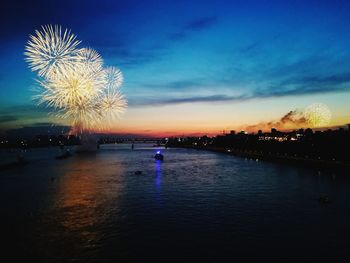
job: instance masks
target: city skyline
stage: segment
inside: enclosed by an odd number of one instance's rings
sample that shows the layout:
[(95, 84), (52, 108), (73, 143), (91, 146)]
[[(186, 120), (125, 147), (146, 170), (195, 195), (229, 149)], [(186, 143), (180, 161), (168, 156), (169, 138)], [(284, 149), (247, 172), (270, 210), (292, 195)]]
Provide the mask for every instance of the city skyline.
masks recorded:
[[(2, 39), (0, 53), (0, 127), (3, 132), (10, 129), (68, 125), (48, 114), (49, 110), (35, 105), (32, 100), (35, 74), (27, 68), (23, 53), (29, 35), (42, 25), (59, 24), (77, 34), (83, 45), (96, 49), (104, 58), (107, 66), (117, 65), (123, 72), (125, 79), (123, 90), (129, 102), (129, 108), (121, 120), (108, 132), (122, 134), (134, 134), (152, 136), (168, 136), (184, 134), (207, 134), (212, 135), (231, 130), (256, 129), (270, 123), (275, 124), (290, 112), (300, 112), (312, 103), (325, 103), (333, 113), (329, 127), (341, 126), (350, 122), (350, 64), (348, 47), (350, 43), (350, 17), (346, 11), (350, 4), (345, 1), (282, 1), (219, 1), (214, 4), (209, 1), (174, 2), (170, 1), (128, 1), (102, 2), (97, 4), (87, 1), (70, 4), (64, 1), (52, 8), (53, 3), (49, 1), (38, 1), (30, 4), (14, 4), (6, 3), (2, 9), (1, 24)], [(286, 129), (300, 128), (290, 122), (286, 127), (282, 126), (277, 128)]]

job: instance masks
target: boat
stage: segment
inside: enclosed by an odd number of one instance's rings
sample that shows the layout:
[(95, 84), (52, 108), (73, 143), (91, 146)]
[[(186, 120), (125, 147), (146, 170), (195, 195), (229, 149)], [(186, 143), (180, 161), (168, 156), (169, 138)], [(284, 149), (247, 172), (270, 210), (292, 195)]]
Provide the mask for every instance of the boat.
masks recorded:
[(13, 162), (5, 164), (0, 165), (0, 170), (4, 170), (6, 169), (22, 167), (28, 164), (29, 162), (28, 160), (24, 158), (24, 156), (20, 154), (20, 155), (17, 156), (17, 160)]
[(163, 161), (164, 160), (164, 156), (162, 155), (160, 151), (157, 151), (154, 157), (156, 160), (159, 160)]
[(329, 204), (331, 201), (329, 197), (327, 196), (322, 196), (317, 200), (322, 204)]
[(69, 156), (73, 156), (72, 155), (68, 149), (67, 148), (66, 152), (58, 156), (56, 156), (56, 159), (65, 159), (71, 157)]

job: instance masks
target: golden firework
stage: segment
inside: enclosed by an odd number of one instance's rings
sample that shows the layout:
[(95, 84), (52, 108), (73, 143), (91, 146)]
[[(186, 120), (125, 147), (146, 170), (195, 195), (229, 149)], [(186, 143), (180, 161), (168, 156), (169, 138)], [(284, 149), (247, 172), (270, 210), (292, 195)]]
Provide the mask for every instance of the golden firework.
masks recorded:
[(90, 48), (77, 48), (80, 41), (76, 40), (74, 35), (70, 33), (67, 29), (62, 34), (61, 26), (42, 26), (43, 31), (36, 31), (36, 36), (31, 36), (26, 47), (25, 55), (31, 69), (38, 72), (39, 77), (38, 81), (39, 85), (38, 93), (35, 97), (39, 104), (43, 104), (55, 110), (57, 116), (71, 121), (72, 125), (72, 131), (76, 133), (82, 133), (86, 131), (105, 129), (115, 123), (127, 106), (126, 100), (119, 90), (123, 82), (123, 76), (120, 70), (114, 67), (109, 67), (103, 70), (103, 62), (102, 58), (98, 52)]
[(101, 95), (98, 105), (99, 111), (101, 114), (101, 116), (100, 120), (101, 126), (99, 126), (103, 129), (107, 129), (111, 127), (120, 117), (121, 115), (125, 110), (127, 106), (127, 101), (121, 93), (120, 94), (119, 88), (115, 89), (112, 89), (114, 90), (109, 89)]
[(331, 112), (327, 105), (320, 103), (315, 103), (310, 105), (306, 108), (304, 112), (305, 118), (308, 124), (312, 127), (323, 127), (329, 124), (331, 120)]
[(82, 107), (82, 105), (90, 103), (99, 96), (99, 94), (106, 85), (106, 80), (103, 71), (94, 72), (84, 67), (78, 65), (73, 69), (65, 70), (51, 78), (39, 81), (44, 91), (37, 95), (36, 98), (39, 99), (39, 103), (46, 103), (47, 105), (56, 109), (67, 109), (77, 107)]

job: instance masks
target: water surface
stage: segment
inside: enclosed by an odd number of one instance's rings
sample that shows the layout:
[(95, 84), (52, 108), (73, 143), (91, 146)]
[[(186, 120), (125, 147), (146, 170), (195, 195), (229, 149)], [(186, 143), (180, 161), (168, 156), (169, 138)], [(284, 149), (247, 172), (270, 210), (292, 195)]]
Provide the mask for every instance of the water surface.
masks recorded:
[[(162, 162), (153, 159), (156, 148), (136, 144), (133, 152), (130, 145), (103, 145), (97, 154), (87, 155), (78, 155), (62, 160), (54, 159), (60, 150), (54, 148), (29, 150), (24, 155), (31, 161), (28, 165), (0, 171), (1, 220), (3, 251), (15, 259), (23, 257), (41, 262), (75, 262), (132, 261), (143, 262), (147, 260), (160, 261), (196, 261), (217, 262), (247, 259), (274, 259), (287, 260), (292, 258), (331, 259), (348, 255), (350, 227), (350, 179), (343, 173), (322, 172), (278, 164), (262, 162), (210, 152), (187, 149), (162, 149), (166, 159)], [(328, 195), (332, 202), (326, 205), (319, 203), (318, 197)], [(9, 159), (10, 153), (2, 151), (0, 156)], [(137, 175), (136, 171), (143, 172)]]

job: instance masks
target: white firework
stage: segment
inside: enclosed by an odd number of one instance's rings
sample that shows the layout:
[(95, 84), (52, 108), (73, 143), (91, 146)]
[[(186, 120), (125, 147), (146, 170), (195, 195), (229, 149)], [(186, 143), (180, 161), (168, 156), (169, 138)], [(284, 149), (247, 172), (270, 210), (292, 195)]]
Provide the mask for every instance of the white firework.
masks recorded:
[(75, 56), (74, 58), (77, 63), (81, 66), (85, 67), (89, 70), (98, 72), (102, 70), (103, 62), (103, 60), (99, 53), (93, 49), (89, 48), (82, 48), (77, 51)]
[(329, 124), (331, 120), (332, 115), (330, 110), (327, 105), (320, 103), (315, 103), (310, 105), (305, 109), (304, 114), (306, 120), (311, 127), (323, 127)]
[(72, 63), (77, 50), (76, 49), (80, 42), (81, 41), (76, 40), (76, 36), (66, 29), (62, 32), (61, 26), (55, 25), (54, 27), (51, 25), (42, 26), (42, 31), (35, 30), (36, 35), (31, 35), (29, 40), (25, 48), (26, 61), (29, 63), (29, 67), (34, 71), (37, 71), (39, 76), (44, 77), (51, 77), (56, 74), (61, 70), (65, 70), (72, 67)]
[(124, 79), (123, 76), (122, 72), (117, 68), (115, 67), (108, 67), (105, 69), (105, 73), (107, 84), (106, 88), (109, 89), (115, 89), (119, 88), (122, 84)]

